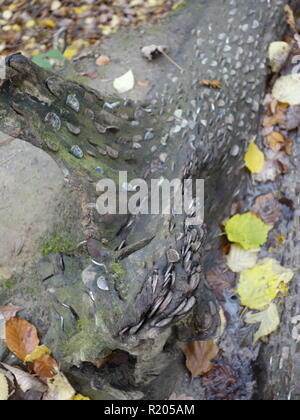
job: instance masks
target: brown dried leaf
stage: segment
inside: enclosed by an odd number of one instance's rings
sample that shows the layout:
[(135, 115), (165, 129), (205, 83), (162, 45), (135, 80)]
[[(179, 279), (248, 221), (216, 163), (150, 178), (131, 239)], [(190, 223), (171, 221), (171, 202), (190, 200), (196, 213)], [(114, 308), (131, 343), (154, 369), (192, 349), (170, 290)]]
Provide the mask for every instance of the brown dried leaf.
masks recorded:
[(23, 308), (18, 306), (9, 305), (7, 306), (0, 306), (0, 315), (1, 313), (4, 317), (6, 321), (8, 321), (12, 318), (16, 316), (16, 315), (19, 311), (23, 310)]
[(282, 214), (282, 210), (280, 204), (275, 198), (272, 193), (259, 196), (255, 201), (254, 205), (251, 210), (258, 215), (267, 225), (274, 225), (280, 218)]
[(6, 324), (6, 344), (10, 351), (14, 353), (19, 359), (24, 361), (25, 357), (33, 352), (35, 348), (39, 345), (39, 340), (36, 328), (26, 320), (15, 318), (11, 318)]
[(269, 135), (267, 137), (267, 141), (272, 150), (277, 151), (281, 150), (282, 147), (286, 140), (286, 139), (281, 133), (274, 131)]
[(39, 377), (44, 378), (52, 378), (58, 371), (59, 370), (58, 365), (55, 359), (53, 359), (50, 355), (46, 354), (41, 357), (33, 362), (32, 366), (34, 371)]
[(212, 87), (212, 88), (216, 89), (220, 89), (222, 87), (222, 83), (220, 81), (216, 80), (203, 80), (200, 82), (200, 86)]
[(215, 399), (224, 400), (228, 400), (234, 398), (234, 392), (238, 387), (237, 383), (239, 379), (235, 376), (231, 367), (227, 365), (222, 366), (215, 366), (203, 379), (203, 385), (208, 388), (210, 393), (213, 394)]
[(220, 266), (216, 266), (209, 271), (206, 276), (208, 282), (210, 286), (213, 290), (219, 300), (224, 300), (224, 293), (225, 291), (234, 287), (235, 283), (235, 274), (228, 270), (228, 268), (224, 266), (224, 267)]
[(186, 365), (188, 369), (191, 373), (193, 378), (198, 378), (196, 377), (202, 376), (209, 372), (214, 366), (211, 362), (218, 355), (219, 349), (216, 344), (212, 341), (203, 342), (199, 341), (188, 343), (182, 350), (186, 357)]

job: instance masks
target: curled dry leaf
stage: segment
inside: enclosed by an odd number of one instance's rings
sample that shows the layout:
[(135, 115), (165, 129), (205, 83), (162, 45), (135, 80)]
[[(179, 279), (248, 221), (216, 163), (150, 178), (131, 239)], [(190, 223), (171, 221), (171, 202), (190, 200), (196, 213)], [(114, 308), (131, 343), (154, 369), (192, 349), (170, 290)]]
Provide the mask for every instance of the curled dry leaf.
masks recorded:
[(277, 151), (281, 150), (284, 145), (286, 142), (286, 138), (281, 133), (273, 131), (272, 133), (267, 136), (267, 141), (272, 150)]
[(192, 376), (194, 378), (205, 375), (207, 373), (214, 367), (212, 360), (216, 358), (218, 354), (219, 350), (216, 344), (212, 341), (203, 342), (199, 341), (195, 341), (188, 344), (182, 348), (182, 350), (186, 357), (186, 365)]
[(44, 378), (50, 378), (54, 377), (57, 373), (59, 369), (56, 360), (52, 358), (49, 354), (45, 354), (33, 362), (33, 369), (34, 371), (39, 377)]
[(6, 344), (10, 351), (14, 353), (19, 359), (24, 361), (27, 355), (32, 353), (39, 344), (39, 340), (36, 328), (26, 320), (15, 318), (11, 318), (6, 324)]
[(35, 377), (26, 372), (25, 372), (19, 368), (10, 366), (6, 364), (2, 363), (2, 366), (7, 370), (13, 374), (20, 389), (25, 393), (30, 390), (41, 391), (39, 392), (44, 392), (47, 390), (47, 386)]
[(216, 80), (204, 80), (200, 82), (200, 86), (204, 86), (209, 87), (216, 89), (220, 89), (222, 87), (222, 83), (220, 81)]
[(166, 46), (158, 45), (156, 45), (152, 44), (154, 45), (144, 46), (141, 50), (141, 52), (144, 58), (146, 58), (150, 61), (162, 54), (162, 52), (168, 52), (168, 50)]

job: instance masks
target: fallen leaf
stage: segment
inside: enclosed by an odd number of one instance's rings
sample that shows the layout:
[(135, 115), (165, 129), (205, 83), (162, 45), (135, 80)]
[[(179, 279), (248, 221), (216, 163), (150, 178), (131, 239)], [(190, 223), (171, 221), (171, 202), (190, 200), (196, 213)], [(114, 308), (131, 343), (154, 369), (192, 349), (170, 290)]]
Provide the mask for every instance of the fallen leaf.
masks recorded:
[(235, 283), (235, 274), (227, 269), (227, 267), (215, 266), (210, 271), (206, 273), (206, 277), (209, 285), (216, 295), (220, 301), (224, 300), (224, 295), (225, 291), (234, 287)]
[(47, 392), (43, 398), (43, 400), (59, 401), (68, 400), (72, 400), (76, 393), (75, 391), (66, 378), (62, 373), (59, 373), (52, 378), (47, 380), (48, 387), (48, 391)]
[(96, 65), (99, 66), (105, 66), (110, 63), (110, 58), (108, 56), (104, 55), (100, 55), (96, 61)]
[(226, 365), (219, 365), (215, 366), (208, 374), (204, 376), (203, 381), (203, 385), (209, 390), (209, 394), (214, 396), (214, 399), (221, 400), (227, 400), (232, 399), (232, 396), (235, 390), (238, 386), (237, 384), (238, 380), (231, 367), (225, 364)]
[(280, 287), (281, 283), (289, 284), (294, 275), (293, 271), (281, 266), (279, 262), (270, 258), (261, 260), (256, 266), (241, 273), (238, 285), (238, 293), (241, 299), (242, 305), (255, 310), (264, 310), (267, 305), (275, 299), (280, 291)]
[(282, 215), (282, 210), (281, 206), (277, 200), (272, 193), (267, 193), (269, 194), (264, 194), (257, 197), (251, 210), (255, 213), (268, 225), (273, 225), (278, 222)]
[(8, 383), (6, 377), (3, 373), (0, 372), (0, 401), (4, 401), (8, 399), (9, 394), (9, 390)]
[(141, 49), (141, 52), (144, 58), (146, 58), (150, 61), (162, 54), (162, 52), (167, 52), (167, 48), (168, 47), (164, 46), (153, 45), (146, 46)]
[(254, 142), (250, 142), (248, 149), (245, 156), (245, 162), (246, 166), (250, 171), (253, 174), (257, 174), (261, 172), (264, 166), (265, 161), (264, 154), (262, 153)]
[(288, 57), (292, 47), (287, 43), (285, 42), (272, 42), (269, 47), (269, 58), (271, 67), (273, 72), (276, 73), (280, 71), (284, 65)]
[(240, 245), (246, 250), (257, 249), (267, 241), (269, 231), (273, 228), (265, 224), (257, 216), (250, 212), (240, 215), (235, 215), (226, 223), (225, 228), (226, 233), (229, 241)]
[(33, 362), (33, 369), (36, 374), (40, 377), (43, 378), (51, 378), (55, 375), (56, 375), (59, 369), (56, 360), (52, 358), (49, 354), (45, 354)]
[(286, 153), (282, 151), (277, 152), (271, 149), (267, 149), (265, 153), (265, 158), (266, 158), (264, 167), (262, 171), (258, 174), (254, 176), (255, 181), (262, 182), (274, 181), (277, 176), (285, 172), (288, 172), (290, 164), (288, 157)]
[(220, 89), (222, 87), (222, 83), (220, 81), (216, 80), (204, 80), (200, 82), (200, 86), (212, 87), (212, 88), (216, 89)]
[(260, 249), (244, 250), (241, 246), (233, 244), (231, 246), (229, 255), (227, 257), (227, 264), (231, 271), (236, 272), (234, 273), (239, 273), (255, 266), (257, 262), (258, 252), (259, 254)]
[(259, 313), (253, 314), (247, 314), (245, 320), (246, 323), (251, 324), (260, 323), (260, 327), (254, 336), (254, 344), (260, 339), (271, 334), (272, 332), (276, 331), (280, 323), (280, 319), (277, 308), (276, 304), (270, 304), (268, 308), (264, 311)]
[(210, 371), (214, 366), (211, 362), (218, 355), (219, 349), (216, 344), (212, 341), (203, 342), (199, 341), (195, 341), (188, 344), (182, 348), (182, 350), (186, 357), (186, 365), (192, 376), (194, 378), (204, 375)]
[(0, 314), (2, 314), (6, 321), (7, 321), (14, 317), (19, 311), (23, 310), (23, 308), (18, 306), (9, 305), (7, 306), (0, 306)]
[(19, 368), (10, 366), (6, 364), (2, 363), (3, 367), (14, 375), (15, 378), (17, 383), (23, 392), (25, 393), (30, 390), (34, 390), (42, 392), (44, 392), (47, 390), (47, 386), (35, 377), (24, 371)]
[(274, 85), (272, 92), (273, 96), (279, 101), (282, 102), (287, 103), (292, 106), (300, 105), (300, 74), (291, 74), (286, 76), (282, 76), (278, 78)]
[(122, 76), (114, 80), (113, 85), (116, 91), (120, 94), (126, 93), (127, 92), (133, 89), (134, 87), (135, 82), (134, 77), (132, 70), (130, 70)]
[(33, 351), (39, 344), (39, 340), (36, 328), (26, 320), (15, 318), (11, 318), (6, 324), (6, 344), (10, 351), (14, 353), (19, 359), (24, 361), (27, 355), (33, 352)]
[(51, 351), (47, 346), (43, 345), (41, 346), (37, 346), (32, 353), (27, 355), (25, 358), (25, 362), (33, 362), (41, 357), (46, 354), (51, 355), (52, 352)]
[(274, 151), (278, 151), (282, 148), (286, 141), (286, 139), (281, 133), (273, 131), (270, 135), (267, 136), (267, 141), (269, 145)]

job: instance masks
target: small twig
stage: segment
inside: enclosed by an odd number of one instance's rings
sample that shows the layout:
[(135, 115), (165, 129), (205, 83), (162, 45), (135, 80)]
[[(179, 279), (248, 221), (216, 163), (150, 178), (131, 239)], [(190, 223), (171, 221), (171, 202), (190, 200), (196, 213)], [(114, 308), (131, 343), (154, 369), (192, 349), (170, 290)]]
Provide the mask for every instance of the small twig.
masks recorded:
[(163, 56), (175, 66), (181, 71), (183, 72), (186, 70), (183, 68), (172, 59), (163, 49), (158, 50), (160, 51)]

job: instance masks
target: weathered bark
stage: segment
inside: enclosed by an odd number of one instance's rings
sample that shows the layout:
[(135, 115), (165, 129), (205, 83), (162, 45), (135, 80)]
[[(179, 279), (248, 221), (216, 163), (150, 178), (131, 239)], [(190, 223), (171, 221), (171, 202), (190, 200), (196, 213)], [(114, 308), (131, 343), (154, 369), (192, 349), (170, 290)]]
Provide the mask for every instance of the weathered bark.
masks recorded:
[[(267, 72), (266, 49), (270, 41), (278, 38), (283, 30), (283, 1), (259, 1), (213, 0), (200, 2), (196, 0), (190, 2), (185, 10), (173, 18), (182, 30), (172, 56), (186, 68), (174, 88), (162, 80), (153, 101), (142, 105), (97, 92), (39, 68), (18, 54), (7, 58), (7, 79), (0, 89), (0, 128), (9, 134), (26, 140), (48, 152), (70, 170), (72, 178), (86, 193), (88, 203), (96, 199), (95, 183), (99, 178), (96, 167), (102, 168), (105, 176), (118, 181), (118, 171), (128, 171), (128, 178), (158, 178), (162, 176), (168, 179), (204, 178), (206, 182), (206, 219), (210, 250), (203, 259), (206, 266), (212, 263), (219, 224), (239, 189), (246, 140), (258, 133), (259, 111)], [(36, 271), (37, 290), (34, 299), (44, 296), (31, 316), (33, 323), (44, 311), (43, 322), (36, 322), (45, 334), (44, 342), (50, 346), (59, 360), (67, 366), (77, 365), (85, 361), (93, 362), (116, 349), (124, 350), (137, 357), (134, 385), (147, 385), (170, 364), (170, 353), (163, 353), (164, 344), (196, 339), (204, 340), (215, 336), (219, 324), (218, 307), (202, 273), (205, 227), (188, 228), (185, 224), (185, 216), (148, 216), (101, 218), (94, 213), (86, 222), (87, 252), (85, 256), (52, 255), (42, 260)], [(220, 91), (198, 87), (201, 79), (218, 79), (224, 83)], [(168, 263), (167, 249), (176, 249), (181, 257), (179, 263)], [(80, 160), (69, 153), (73, 145), (78, 145), (84, 153)], [(98, 289), (97, 280), (101, 275), (105, 278), (110, 291)], [(170, 119), (177, 108), (183, 111), (181, 122)], [(165, 163), (160, 160), (166, 141), (168, 145), (168, 158)], [(128, 248), (121, 253), (113, 251), (125, 241)], [(109, 241), (109, 247), (103, 248), (104, 239)], [(91, 263), (90, 257), (97, 261), (102, 266)], [(167, 389), (161, 397), (167, 397)]]

